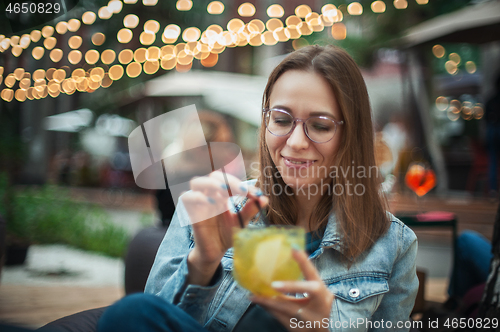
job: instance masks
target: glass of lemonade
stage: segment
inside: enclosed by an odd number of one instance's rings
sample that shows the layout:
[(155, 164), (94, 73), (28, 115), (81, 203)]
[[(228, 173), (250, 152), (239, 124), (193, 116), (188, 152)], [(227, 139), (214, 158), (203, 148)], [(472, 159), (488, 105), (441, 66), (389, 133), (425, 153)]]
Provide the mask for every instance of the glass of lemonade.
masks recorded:
[(235, 279), (241, 286), (257, 295), (272, 296), (280, 294), (270, 286), (273, 281), (293, 281), (302, 279), (302, 273), (297, 263), (292, 256), (292, 248), (305, 249), (305, 232), (303, 228), (294, 226), (271, 226), (263, 228), (246, 228), (236, 230), (233, 236), (234, 258), (234, 265), (233, 274)]

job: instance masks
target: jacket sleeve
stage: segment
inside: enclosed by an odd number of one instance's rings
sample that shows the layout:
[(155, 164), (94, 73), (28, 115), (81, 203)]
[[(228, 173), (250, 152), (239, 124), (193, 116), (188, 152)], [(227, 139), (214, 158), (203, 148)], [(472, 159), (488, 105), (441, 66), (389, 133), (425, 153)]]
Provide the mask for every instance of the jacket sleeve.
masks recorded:
[[(205, 319), (208, 308), (222, 279), (223, 273), (221, 265), (217, 270), (213, 278), (210, 286), (187, 285), (188, 268), (187, 263), (187, 256), (194, 246), (194, 241), (191, 234), (191, 226), (181, 226), (180, 220), (189, 221), (189, 216), (180, 198), (174, 216), (165, 236), (159, 248), (145, 287), (145, 293), (150, 293), (159, 296), (172, 303), (178, 306), (202, 324)], [(191, 224), (183, 222), (183, 224)]]
[[(398, 235), (399, 247), (399, 254), (395, 261), (390, 277), (388, 281), (389, 287), (389, 292), (384, 295), (377, 309), (370, 320), (373, 322), (390, 322), (392, 326), (391, 331), (409, 331), (409, 317), (413, 308), (418, 289), (419, 283), (416, 273), (416, 259), (418, 246), (416, 236), (409, 227), (402, 225), (400, 232)], [(371, 329), (368, 331), (382, 331), (387, 330), (388, 325), (384, 324), (386, 328), (376, 329)]]

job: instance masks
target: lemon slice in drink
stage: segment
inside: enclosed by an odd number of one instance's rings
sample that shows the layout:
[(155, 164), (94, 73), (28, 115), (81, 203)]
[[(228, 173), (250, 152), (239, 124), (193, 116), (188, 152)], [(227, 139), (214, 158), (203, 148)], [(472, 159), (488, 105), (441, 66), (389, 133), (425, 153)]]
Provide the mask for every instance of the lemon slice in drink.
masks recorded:
[(271, 284), (276, 269), (288, 259), (291, 253), (289, 245), (286, 244), (286, 239), (284, 235), (273, 235), (275, 236), (270, 236), (265, 240), (259, 243), (255, 251), (253, 262), (258, 278), (263, 282), (267, 284)]

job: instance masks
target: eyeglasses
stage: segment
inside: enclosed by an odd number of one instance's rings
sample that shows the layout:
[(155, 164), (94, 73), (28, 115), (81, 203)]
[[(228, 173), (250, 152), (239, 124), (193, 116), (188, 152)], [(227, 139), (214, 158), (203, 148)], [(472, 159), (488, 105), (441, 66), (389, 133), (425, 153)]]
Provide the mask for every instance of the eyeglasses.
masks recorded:
[(318, 143), (325, 143), (331, 140), (335, 135), (338, 126), (343, 125), (345, 121), (338, 121), (325, 116), (312, 116), (305, 120), (293, 117), (291, 114), (284, 110), (274, 108), (270, 109), (266, 108), (263, 110), (266, 128), (272, 134), (276, 136), (285, 136), (290, 134), (295, 128), (297, 122), (299, 121), (303, 122), (303, 129), (307, 137), (312, 141)]

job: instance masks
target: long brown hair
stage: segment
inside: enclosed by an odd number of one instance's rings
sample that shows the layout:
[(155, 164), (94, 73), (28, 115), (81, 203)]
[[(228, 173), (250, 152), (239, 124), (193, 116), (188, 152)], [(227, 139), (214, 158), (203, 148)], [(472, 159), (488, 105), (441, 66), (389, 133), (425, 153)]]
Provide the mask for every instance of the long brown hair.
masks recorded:
[[(263, 108), (269, 107), (269, 102), (274, 84), (285, 71), (292, 70), (312, 71), (324, 77), (330, 86), (337, 100), (345, 122), (341, 132), (341, 142), (336, 157), (336, 166), (341, 170), (350, 170), (345, 173), (341, 171), (331, 178), (332, 186), (339, 184), (344, 188), (351, 184), (353, 189), (359, 183), (365, 189), (363, 195), (336, 195), (332, 194), (322, 196), (309, 221), (310, 229), (320, 229), (326, 226), (330, 212), (335, 211), (338, 230), (342, 240), (341, 245), (346, 258), (355, 258), (370, 247), (388, 228), (389, 224), (386, 212), (387, 203), (380, 191), (380, 180), (378, 176), (367, 174), (369, 170), (376, 170), (375, 163), (372, 119), (367, 89), (358, 67), (348, 53), (337, 47), (312, 45), (289, 54), (271, 73), (263, 97)], [(272, 160), (265, 139), (266, 125), (262, 122), (259, 135), (260, 143), (260, 172), (257, 185), (270, 197), (268, 217), (272, 224), (296, 224), (297, 211), (293, 196), (285, 195), (276, 196), (271, 189), (276, 185), (286, 187)], [(358, 176), (359, 166), (365, 169), (365, 176)], [(264, 170), (273, 170), (265, 174)], [(352, 166), (356, 171), (352, 173)]]

